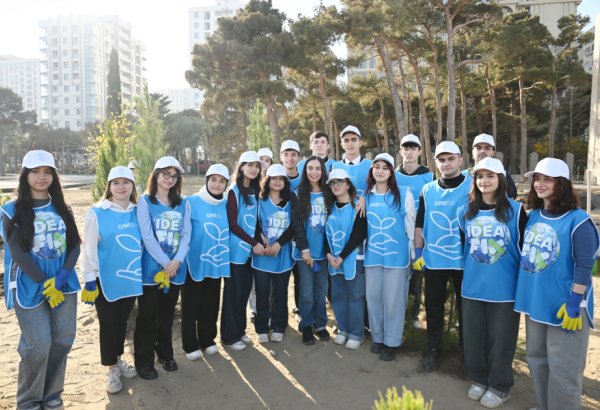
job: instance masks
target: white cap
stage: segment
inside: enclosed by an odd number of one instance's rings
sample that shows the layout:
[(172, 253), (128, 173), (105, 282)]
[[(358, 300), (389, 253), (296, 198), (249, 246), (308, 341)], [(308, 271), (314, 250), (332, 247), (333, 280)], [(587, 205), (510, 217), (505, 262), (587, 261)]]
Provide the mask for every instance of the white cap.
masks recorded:
[(240, 155), (239, 162), (239, 163), (243, 163), (260, 162), (260, 159), (258, 154), (254, 151), (246, 151)]
[(130, 180), (135, 183), (134, 175), (132, 171), (132, 170), (127, 167), (123, 166), (116, 166), (111, 169), (108, 176), (108, 182), (112, 181), (113, 179), (120, 178), (125, 178)]
[(486, 157), (477, 163), (472, 170), (473, 176), (477, 171), (482, 170), (486, 170), (491, 171), (498, 174), (502, 174), (506, 177), (506, 172), (503, 165), (501, 161), (495, 158), (491, 157)]
[(54, 158), (52, 154), (46, 151), (42, 150), (34, 150), (27, 152), (23, 159), (22, 164), (22, 168), (26, 168), (31, 169), (42, 166), (52, 167), (52, 168), (56, 169)]
[(270, 177), (276, 177), (280, 176), (287, 177), (287, 175), (286, 170), (284, 166), (280, 164), (275, 164), (270, 166), (267, 170), (266, 175)]
[(290, 140), (286, 140), (282, 142), (280, 152), (282, 152), (288, 150), (294, 150), (300, 153), (300, 149), (299, 145), (296, 141)]
[(214, 164), (209, 167), (206, 173), (206, 178), (207, 178), (211, 175), (219, 175), (223, 177), (227, 180), (229, 181), (230, 178), (228, 169), (225, 165), (218, 163), (220, 164)]
[(386, 162), (391, 165), (392, 168), (394, 168), (394, 159), (390, 154), (386, 153), (380, 153), (372, 160), (372, 164), (373, 164), (377, 161), (379, 161), (381, 160)]
[(340, 168), (336, 168), (331, 171), (326, 182), (327, 184), (333, 180), (343, 180), (350, 179), (350, 178), (348, 174), (345, 170)]
[(271, 157), (269, 158), (273, 159), (273, 152), (268, 148), (260, 148), (257, 152), (257, 154), (259, 157), (266, 156)]
[(495, 148), (495, 144), (494, 137), (488, 134), (483, 133), (476, 136), (474, 140), (472, 145), (473, 147), (478, 144), (483, 143), (488, 144)]
[(539, 173), (551, 177), (563, 177), (569, 180), (569, 169), (567, 164), (563, 161), (559, 159), (547, 157), (537, 163), (534, 171), (530, 171), (524, 174), (525, 177), (533, 177), (534, 173)]
[(134, 159), (132, 160), (128, 163), (128, 168), (133, 169), (139, 166), (138, 161)]
[(452, 141), (442, 141), (441, 143), (437, 145), (435, 151), (434, 158), (436, 158), (441, 154), (447, 153), (452, 154), (456, 154), (460, 155), (461, 154), (460, 149), (457, 145), (457, 144)]
[(177, 159), (171, 156), (164, 156), (157, 160), (154, 167), (154, 170), (172, 167), (176, 168), (180, 173), (184, 173), (184, 170)]
[(361, 137), (361, 134), (358, 128), (352, 125), (348, 125), (342, 130), (340, 134), (340, 138), (341, 138), (347, 133), (353, 133)]
[(413, 134), (408, 134), (401, 139), (401, 146), (404, 146), (405, 144), (409, 144), (409, 143), (418, 145), (420, 147), (422, 146), (420, 141), (419, 137)]

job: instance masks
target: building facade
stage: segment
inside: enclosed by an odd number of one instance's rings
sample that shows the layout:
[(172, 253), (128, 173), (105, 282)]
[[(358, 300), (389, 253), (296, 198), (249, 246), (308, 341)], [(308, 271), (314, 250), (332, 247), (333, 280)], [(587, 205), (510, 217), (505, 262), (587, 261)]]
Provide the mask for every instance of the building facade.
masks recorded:
[(551, 34), (556, 37), (560, 33), (557, 24), (559, 19), (570, 14), (577, 14), (577, 7), (581, 2), (581, 0), (499, 0), (498, 3), (502, 8), (505, 13), (511, 13), (527, 11), (530, 15), (539, 16), (540, 22), (547, 26)]
[(20, 96), (22, 100), (23, 111), (35, 111), (37, 115), (37, 120), (39, 123), (41, 114), (40, 107), (40, 63), (38, 59), (27, 59), (9, 55), (0, 55), (0, 87), (8, 88)]
[(68, 128), (72, 130), (83, 130), (87, 124), (103, 121), (105, 117), (107, 90), (107, 77), (111, 51), (115, 49), (118, 53), (122, 100), (123, 105), (133, 106), (135, 97), (142, 94), (145, 83), (145, 47), (141, 42), (133, 37), (130, 23), (124, 22), (116, 16), (95, 17), (87, 16), (59, 16), (39, 22), (41, 59), (40, 63), (41, 107), (41, 121), (54, 128)]
[(591, 173), (591, 180), (592, 184), (600, 184), (600, 23), (600, 14), (595, 17), (596, 21), (595, 28), (595, 35), (593, 53), (592, 76), (592, 87), (588, 148), (588, 159), (587, 166)]

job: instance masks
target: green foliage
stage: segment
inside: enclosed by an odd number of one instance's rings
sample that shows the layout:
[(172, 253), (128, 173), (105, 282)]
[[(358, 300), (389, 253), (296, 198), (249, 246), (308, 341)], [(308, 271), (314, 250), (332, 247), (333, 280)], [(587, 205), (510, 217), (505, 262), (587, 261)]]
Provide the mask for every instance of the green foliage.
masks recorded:
[(112, 48), (109, 63), (109, 67), (107, 77), (107, 90), (106, 113), (106, 117), (117, 116), (121, 115), (122, 111), (121, 90), (121, 86), (118, 55), (117, 50), (113, 49)]
[(130, 159), (129, 150), (129, 146), (131, 138), (131, 133), (127, 119), (127, 115), (124, 113), (106, 120), (98, 126), (98, 135), (90, 141), (89, 146), (90, 152), (94, 154), (94, 161), (96, 165), (96, 178), (94, 186), (92, 188), (92, 194), (95, 200), (98, 200), (104, 193), (106, 189), (107, 178), (111, 168), (118, 165), (127, 165)]
[(257, 99), (254, 106), (249, 113), (249, 123), (246, 129), (248, 137), (248, 148), (255, 151), (264, 147), (272, 148), (272, 136), (265, 117), (265, 113), (266, 107)]
[[(33, 128), (35, 128), (36, 115), (34, 111), (22, 112), (22, 98), (10, 89), (0, 87), (0, 175), (5, 175), (5, 163), (16, 165), (17, 156), (22, 156), (28, 149), (26, 137), (30, 134)], [(11, 158), (5, 158), (5, 153), (18, 152), (19, 154), (15, 155)]]
[(167, 115), (164, 120), (165, 128), (165, 138), (169, 148), (169, 152), (174, 153), (179, 159), (184, 169), (188, 164), (194, 173), (196, 170), (194, 166), (199, 158), (199, 154), (203, 151), (205, 155), (210, 155), (207, 145), (206, 136), (206, 124), (200, 112), (193, 110), (183, 110), (185, 111)]
[(160, 93), (149, 93), (151, 101), (155, 101), (158, 102), (159, 106), (159, 116), (161, 120), (164, 120), (166, 117), (170, 112), (169, 106), (171, 103), (168, 96)]
[(0, 207), (11, 200), (11, 196), (8, 194), (0, 194)]
[(431, 399), (427, 404), (421, 392), (417, 389), (414, 393), (403, 386), (402, 389), (402, 396), (399, 396), (396, 387), (387, 388), (385, 398), (379, 391), (379, 399), (375, 401), (373, 408), (375, 410), (432, 410), (433, 406), (433, 402)]

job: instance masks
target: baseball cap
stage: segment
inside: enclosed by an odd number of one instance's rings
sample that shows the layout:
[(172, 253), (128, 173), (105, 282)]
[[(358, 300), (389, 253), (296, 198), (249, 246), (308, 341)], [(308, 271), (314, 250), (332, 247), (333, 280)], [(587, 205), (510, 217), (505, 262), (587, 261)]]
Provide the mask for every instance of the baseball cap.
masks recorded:
[(172, 167), (176, 168), (180, 173), (184, 173), (184, 170), (177, 159), (171, 156), (166, 156), (159, 158), (156, 162), (154, 168), (154, 170)]
[(271, 157), (269, 158), (273, 159), (273, 152), (268, 148), (260, 148), (257, 152), (257, 154), (259, 157), (266, 156)]
[(472, 170), (472, 174), (474, 174), (480, 170), (486, 170), (491, 171), (498, 174), (502, 174), (506, 177), (506, 172), (503, 165), (501, 161), (495, 158), (491, 157), (486, 157), (477, 163)]
[(247, 151), (243, 153), (242, 153), (239, 158), (239, 163), (243, 163), (260, 162), (260, 159), (258, 154), (254, 151)]
[(440, 154), (447, 153), (452, 154), (456, 154), (460, 155), (461, 154), (460, 149), (453, 141), (442, 141), (441, 143), (437, 145), (435, 151), (434, 158), (437, 158)]
[(386, 153), (380, 153), (373, 159), (372, 163), (373, 165), (376, 161), (380, 161), (381, 160), (386, 162), (391, 165), (392, 169), (394, 166), (394, 159), (390, 154)]
[(120, 178), (125, 178), (130, 180), (133, 182), (135, 182), (134, 174), (133, 174), (132, 170), (127, 167), (123, 166), (118, 166), (111, 168), (111, 169), (108, 176), (108, 182), (112, 181), (113, 179)]
[(419, 137), (413, 134), (409, 134), (405, 136), (404, 136), (401, 141), (401, 146), (403, 146), (406, 144), (415, 144), (419, 146), (420, 147), (422, 146), (420, 141)]
[(343, 180), (350, 179), (349, 175), (348, 174), (345, 170), (340, 168), (337, 168), (332, 170), (329, 174), (329, 176), (326, 182), (328, 184), (330, 181), (335, 180)]
[(266, 175), (270, 177), (275, 177), (280, 176), (287, 177), (287, 174), (284, 166), (280, 164), (275, 164), (270, 166), (267, 170)]
[(342, 130), (340, 134), (340, 138), (341, 138), (347, 133), (353, 133), (361, 137), (361, 136), (360, 132), (358, 128), (352, 125), (348, 125)]
[(22, 164), (22, 168), (26, 168), (31, 169), (42, 166), (47, 166), (56, 169), (55, 162), (54, 158), (52, 154), (46, 151), (42, 150), (34, 150), (27, 152), (23, 159)]
[(524, 174), (525, 177), (533, 177), (534, 173), (539, 173), (551, 177), (563, 177), (569, 180), (569, 169), (567, 164), (563, 161), (559, 159), (547, 157), (537, 163), (534, 171), (530, 171)]
[(220, 164), (214, 164), (209, 167), (206, 173), (206, 175), (207, 179), (210, 175), (218, 175), (222, 176), (227, 180), (229, 181), (229, 172), (226, 166), (222, 164), (218, 163)]
[(300, 153), (300, 149), (299, 145), (296, 141), (290, 140), (285, 140), (281, 145), (280, 152), (282, 152), (288, 150), (294, 150)]
[(488, 134), (483, 133), (476, 136), (474, 140), (472, 145), (473, 147), (478, 144), (483, 143), (488, 144), (495, 148), (495, 144), (494, 137)]

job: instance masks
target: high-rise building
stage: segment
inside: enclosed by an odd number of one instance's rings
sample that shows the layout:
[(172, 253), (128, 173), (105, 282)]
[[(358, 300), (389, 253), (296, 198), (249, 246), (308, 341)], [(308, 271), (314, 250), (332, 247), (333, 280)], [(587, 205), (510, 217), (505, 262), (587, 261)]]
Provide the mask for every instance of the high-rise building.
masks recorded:
[(570, 14), (577, 14), (577, 7), (581, 2), (581, 0), (499, 0), (498, 3), (502, 8), (505, 13), (510, 13), (527, 11), (530, 15), (539, 16), (540, 22), (546, 25), (552, 35), (556, 37), (559, 33), (558, 24), (559, 19)]
[(37, 120), (39, 123), (41, 114), (40, 109), (40, 63), (38, 59), (27, 59), (9, 55), (0, 55), (0, 87), (8, 88), (20, 96), (22, 100), (23, 111), (35, 111), (37, 115)]
[(91, 16), (60, 16), (39, 22), (40, 31), (41, 64), (41, 121), (55, 128), (84, 129), (86, 124), (104, 120), (105, 116), (107, 91), (107, 77), (111, 51), (114, 49), (118, 52), (122, 99), (123, 105), (133, 106), (134, 98), (142, 94), (145, 83), (145, 47), (141, 42), (133, 37), (130, 23), (124, 22), (116, 16), (95, 17)]
[(172, 89), (162, 90), (156, 91), (168, 97), (169, 102), (170, 102), (168, 107), (170, 113), (176, 113), (181, 112), (188, 109), (192, 109), (197, 110), (199, 106), (196, 101), (195, 93), (197, 90), (190, 88), (176, 88)]
[(590, 120), (588, 142), (588, 156), (587, 167), (591, 174), (591, 184), (600, 184), (600, 14), (594, 17), (596, 18), (592, 70), (592, 86), (591, 99)]
[[(586, 73), (592, 74), (593, 66), (594, 39), (592, 39), (589, 43), (583, 44), (578, 52), (578, 56)], [(595, 34), (595, 28), (593, 27), (589, 31)]]

